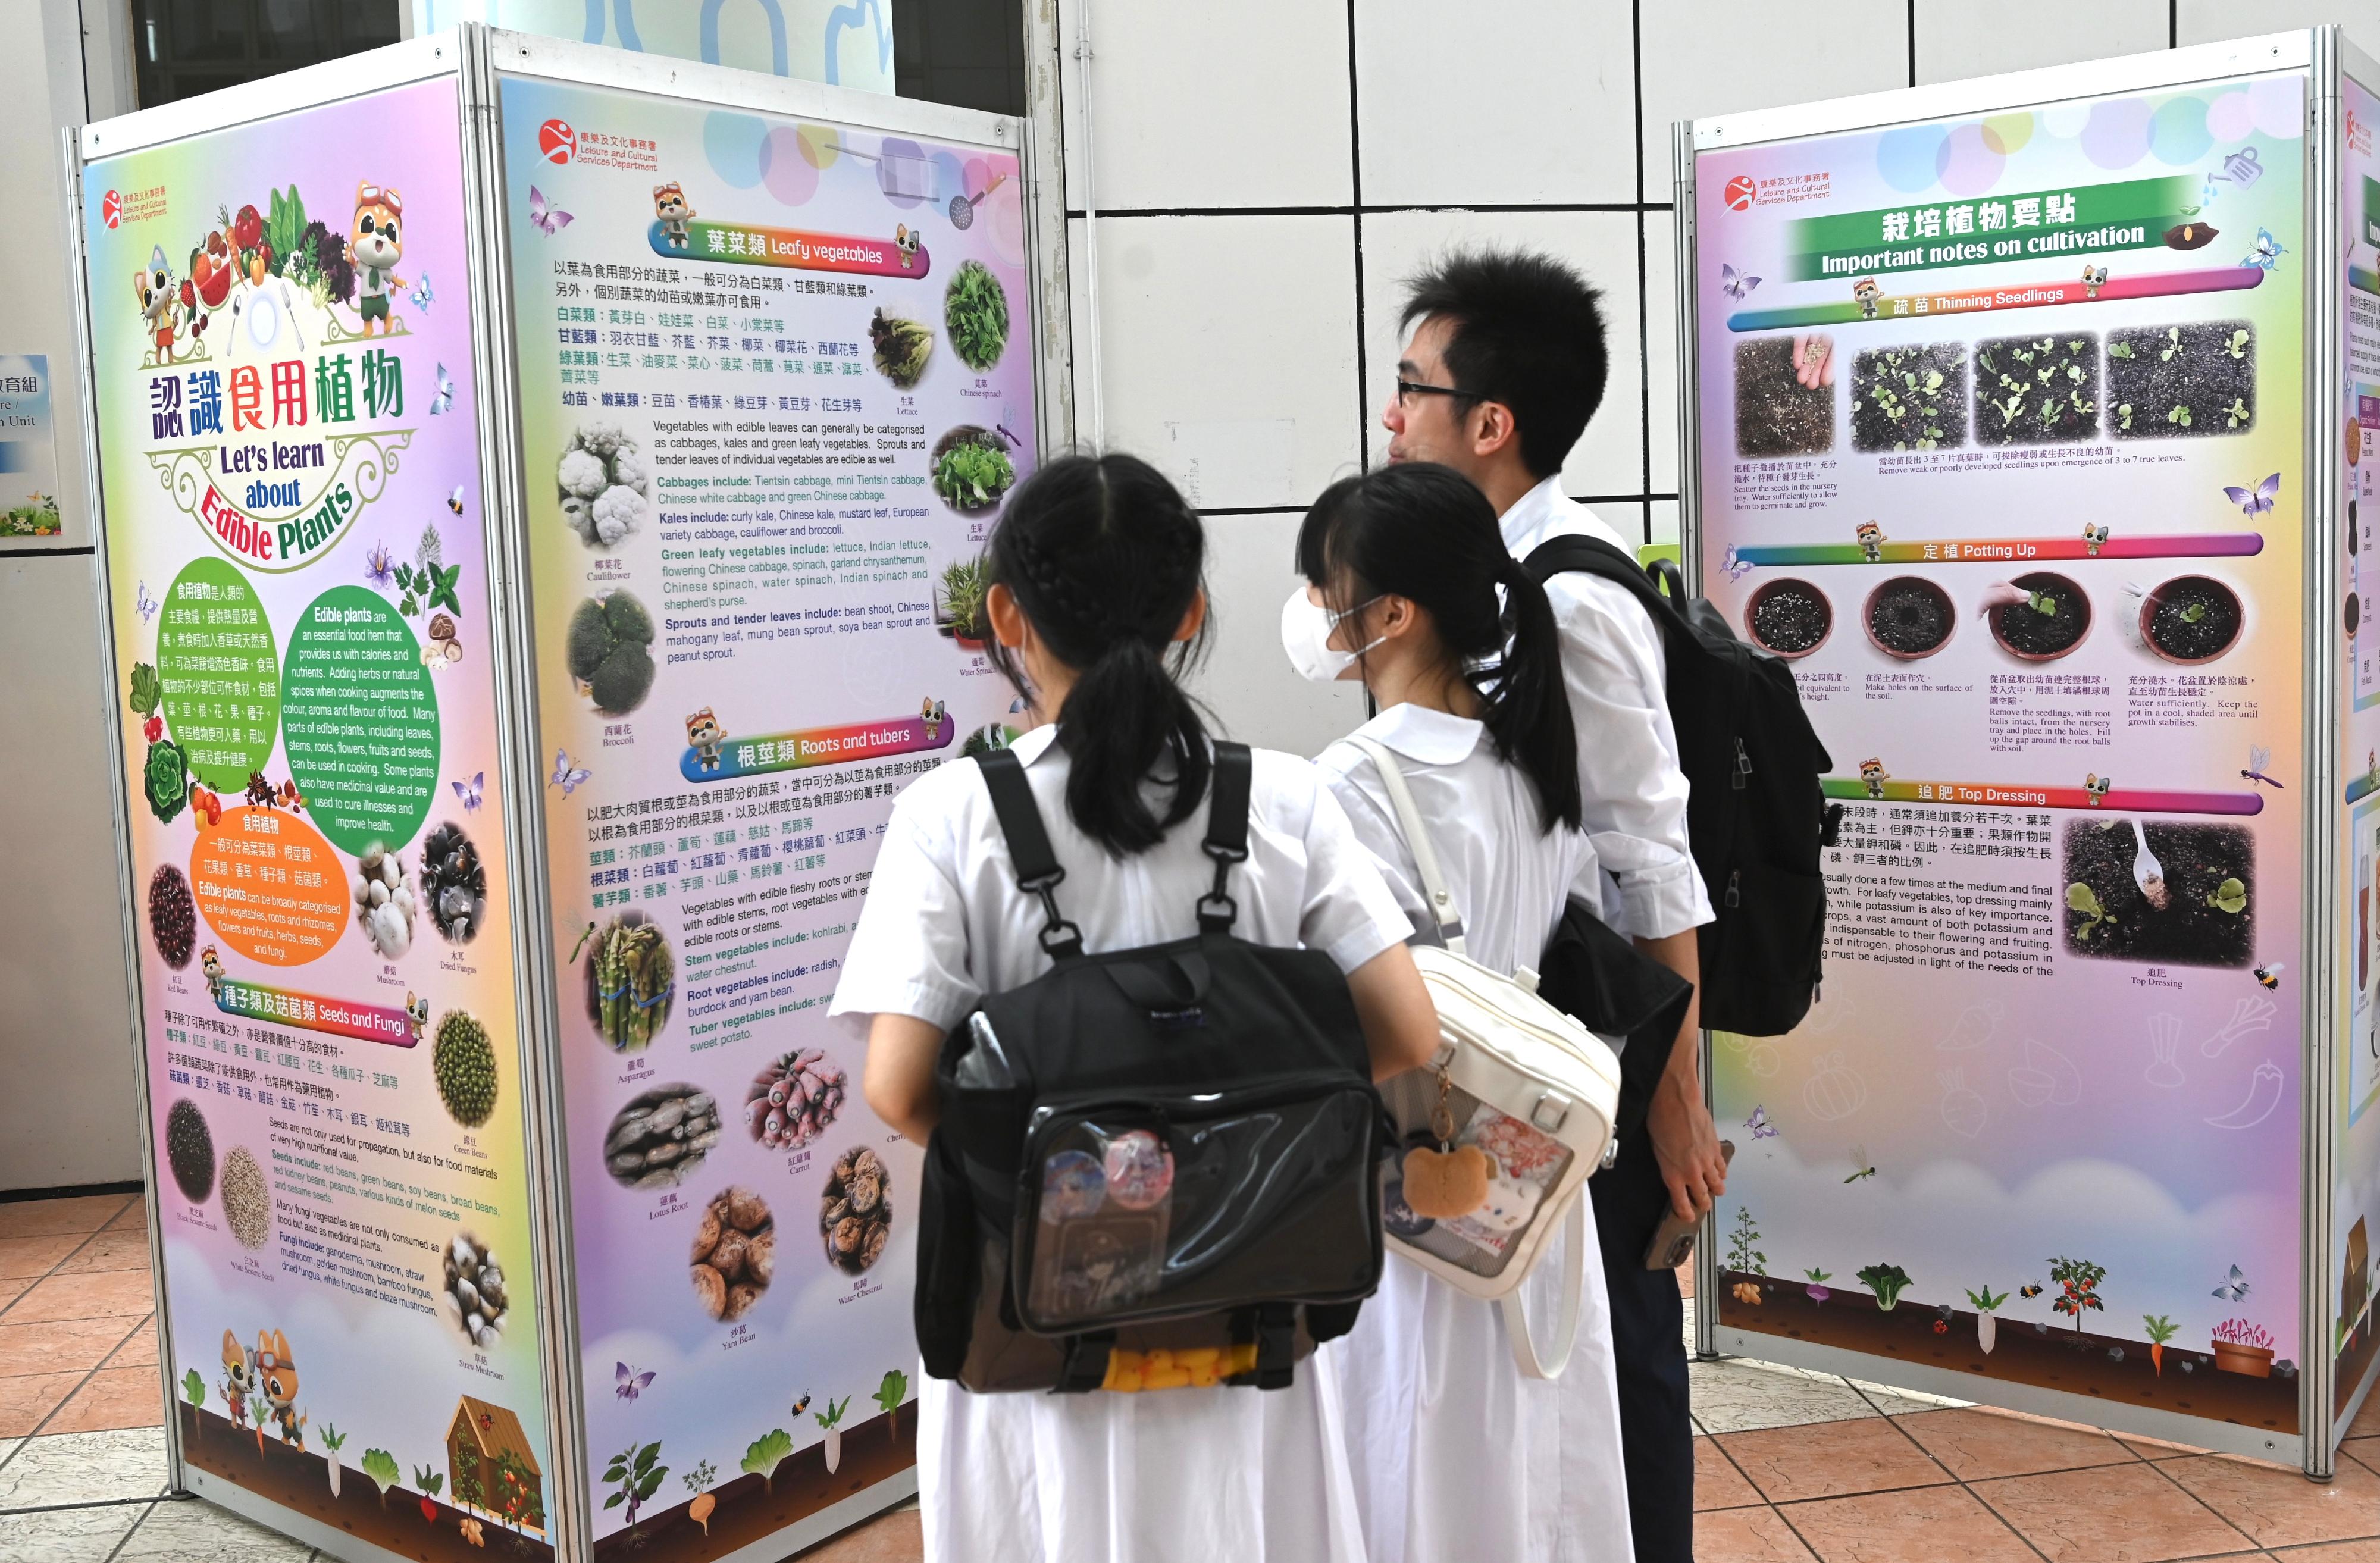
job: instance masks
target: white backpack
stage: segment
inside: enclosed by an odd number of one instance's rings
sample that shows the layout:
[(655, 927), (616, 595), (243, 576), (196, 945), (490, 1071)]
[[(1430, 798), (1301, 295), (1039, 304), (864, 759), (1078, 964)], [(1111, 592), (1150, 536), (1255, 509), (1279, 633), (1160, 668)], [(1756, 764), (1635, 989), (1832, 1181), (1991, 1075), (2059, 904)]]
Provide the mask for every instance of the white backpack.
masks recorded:
[[(1429, 835), (1393, 754), (1375, 740), (1360, 735), (1349, 740), (1372, 758), (1389, 794), (1445, 948), (1417, 945), (1411, 951), (1437, 1007), (1442, 1041), (1434, 1064), (1384, 1083), (1381, 1093), (1408, 1137), (1425, 1128), (1453, 1155), (1424, 1169), (1401, 1162), (1385, 1202), (1389, 1243), (1407, 1259), (1469, 1295), (1499, 1301), (1522, 1375), (1549, 1380), (1562, 1373), (1574, 1340), (1585, 1266), (1600, 1261), (1586, 1244), (1585, 1181), (1611, 1158), (1621, 1075), (1614, 1048), (1536, 994), (1536, 972), (1498, 973), (1467, 957), (1461, 914), (1444, 879)], [(1548, 1248), (1558, 1222), (1569, 1230), (1560, 1314), (1549, 1353), (1538, 1351), (1517, 1289)], [(1433, 1174), (1430, 1204), (1467, 1200), (1479, 1166), (1465, 1151), (1487, 1160), (1488, 1192), (1482, 1205), (1461, 1216), (1421, 1217), (1405, 1201), (1405, 1184), (1415, 1170)]]

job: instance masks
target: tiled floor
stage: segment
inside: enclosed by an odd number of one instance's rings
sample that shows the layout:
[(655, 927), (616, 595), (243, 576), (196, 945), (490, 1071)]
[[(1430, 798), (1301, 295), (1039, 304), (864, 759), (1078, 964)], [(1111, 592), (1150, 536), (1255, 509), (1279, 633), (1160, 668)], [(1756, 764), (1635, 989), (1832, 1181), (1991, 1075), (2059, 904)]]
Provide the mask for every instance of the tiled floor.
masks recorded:
[[(2291, 1471), (2082, 1427), (1967, 1407), (1799, 1370), (1731, 1360), (1693, 1363), (1699, 1563), (2144, 1563), (2210, 1557), (2307, 1563), (2380, 1563), (2380, 1401), (2362, 1411), (2332, 1484), (2314, 1486)], [(103, 1563), (152, 1558), (191, 1563), (315, 1563), (328, 1558), (192, 1499), (168, 1497), (143, 1207), (136, 1195), (0, 1204), (0, 1563)], [(921, 1555), (917, 1515), (913, 1506), (876, 1519), (805, 1555), (802, 1563), (908, 1563)]]

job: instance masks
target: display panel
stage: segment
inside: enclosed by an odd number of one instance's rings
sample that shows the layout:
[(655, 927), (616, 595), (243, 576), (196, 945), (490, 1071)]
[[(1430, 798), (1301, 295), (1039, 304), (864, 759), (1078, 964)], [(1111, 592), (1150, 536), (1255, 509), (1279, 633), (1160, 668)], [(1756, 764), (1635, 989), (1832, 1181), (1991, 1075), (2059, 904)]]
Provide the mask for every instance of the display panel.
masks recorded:
[(545, 1436), (498, 740), (495, 721), (455, 83), (445, 79), (377, 92), (87, 164), (84, 175), (93, 404), (105, 508), (105, 590), (113, 627), (146, 1077), (152, 1108), (166, 1357), (188, 1481), (228, 1502), (221, 1483), (370, 1545), (411, 1557), (545, 1557)]
[(2346, 1032), (2338, 1039), (2332, 1135), (2333, 1235), (2327, 1267), (2336, 1331), (2335, 1409), (2343, 1414), (2380, 1358), (2373, 1307), (2380, 1276), (2372, 1242), (2380, 1223), (2380, 907), (2373, 905), (2380, 878), (2380, 643), (2372, 603), (2380, 577), (2365, 578), (2361, 566), (2372, 558), (2380, 505), (2374, 488), (2380, 442), (2380, 162), (2374, 146), (2380, 100), (2350, 75), (2341, 77), (2340, 200), (2345, 254), (2339, 283), (2347, 418), (2343, 429), (2345, 495), (2338, 507), (2346, 552), (2344, 602), (2340, 606), (2349, 667), (2339, 687), (2345, 840), (2338, 883), (2351, 901), (2341, 912), (2343, 949), (2337, 975)]
[(1717, 1112), (1741, 1150), (1718, 1215), (1718, 1322), (1790, 1362), (1803, 1343), (1864, 1354), (1888, 1379), (1900, 1364), (2096, 1399), (2118, 1426), (2126, 1408), (2293, 1435), (2301, 1363), (2301, 1007), (2304, 280), (2304, 77), (2288, 74), (1699, 154), (1694, 168), (1700, 532), (1705, 589), (1741, 634), (1789, 660), (1837, 770), (1825, 789), (1847, 812), (1825, 866), (1830, 907), (1823, 999), (1788, 1036), (1715, 1038)]
[(985, 658), (980, 540), (1037, 452), (1023, 212), (1014, 154), (592, 87), (508, 77), (500, 88), (537, 665), (577, 1307), (599, 1556), (718, 1557), (769, 1536), (913, 1463), (911, 1285), (920, 1159), (865, 1108), (859, 1048), (824, 1016), (893, 795), (917, 772), (1011, 735), (1013, 695)]

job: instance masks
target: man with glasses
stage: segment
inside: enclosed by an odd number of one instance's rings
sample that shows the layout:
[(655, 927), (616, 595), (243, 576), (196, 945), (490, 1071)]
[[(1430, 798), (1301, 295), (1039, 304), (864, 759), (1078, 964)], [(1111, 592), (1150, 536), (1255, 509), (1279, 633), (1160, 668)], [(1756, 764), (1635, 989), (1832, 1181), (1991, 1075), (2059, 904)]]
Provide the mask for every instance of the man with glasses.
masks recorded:
[[(1486, 249), (1447, 255), (1415, 277), (1401, 322), (1412, 333), (1397, 366), (1397, 392), (1383, 411), (1390, 460), (1439, 462), (1468, 475), (1497, 508), (1506, 546), (1519, 559), (1556, 536), (1585, 535), (1633, 553), (1597, 515), (1561, 493), (1560, 468), (1601, 401), (1609, 370), (1598, 294), (1572, 269), (1545, 255)], [(1573, 572), (1546, 582), (1562, 637), (1564, 674), (1577, 731), (1585, 822), (1606, 873), (1602, 918), (1690, 981), (1698, 977), (1696, 930), (1713, 913), (1687, 844), (1687, 784), (1667, 702), (1663, 641), (1644, 607), (1620, 584)], [(1672, 1272), (1645, 1268), (1645, 1251), (1665, 1213), (1700, 1218), (1724, 1191), (1726, 1167), (1698, 1076), (1697, 1014), (1690, 1009), (1642, 1134), (1623, 1143), (1616, 1164), (1590, 1181), (1611, 1312), (1629, 1512), (1639, 1563), (1690, 1563), (1693, 1553), (1693, 1465), (1681, 1294)]]

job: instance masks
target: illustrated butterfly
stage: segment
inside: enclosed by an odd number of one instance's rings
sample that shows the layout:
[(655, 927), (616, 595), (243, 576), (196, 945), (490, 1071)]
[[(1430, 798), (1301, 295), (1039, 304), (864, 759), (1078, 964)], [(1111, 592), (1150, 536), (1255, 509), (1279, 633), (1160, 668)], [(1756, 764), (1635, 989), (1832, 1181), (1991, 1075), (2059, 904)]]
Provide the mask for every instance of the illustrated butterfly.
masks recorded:
[(1750, 1115), (1744, 1121), (1746, 1127), (1751, 1130), (1754, 1141), (1777, 1136), (1779, 1133), (1767, 1118), (1764, 1105), (1756, 1105)]
[(657, 1375), (653, 1370), (637, 1374), (623, 1361), (615, 1364), (615, 1396), (620, 1399), (634, 1402)]
[(436, 390), (431, 400), (430, 411), (432, 416), (442, 415), (451, 409), (455, 390), (454, 384), (445, 365), (441, 362), (436, 365), (435, 380)]
[(468, 783), (460, 781), (451, 781), (450, 784), (455, 795), (461, 800), (468, 810), (475, 811), (482, 807), (483, 796), (484, 771), (478, 772)]
[(1739, 557), (1737, 550), (1731, 547), (1727, 551), (1721, 566), (1730, 582), (1739, 580), (1755, 567), (1753, 563)]
[(2217, 1299), (2236, 1302), (2243, 1299), (2252, 1289), (2240, 1266), (2235, 1264), (2229, 1266), (2228, 1279), (2213, 1290), (2211, 1295)]
[(1742, 301), (1759, 285), (1763, 278), (1740, 273), (1730, 264), (1722, 263), (1720, 286), (1730, 297)]
[(2226, 485), (2224, 491), (2228, 500), (2240, 507), (2243, 515), (2250, 516), (2272, 511), (2280, 486), (2280, 473), (2275, 472), (2260, 483), (2252, 492), (2245, 488)]
[(2240, 262), (2244, 266), (2252, 266), (2269, 272), (2285, 249), (2267, 229), (2260, 227), (2254, 249)]
[(424, 270), (418, 286), (412, 289), (408, 296), (415, 309), (427, 313), (435, 297), (429, 273)]
[(575, 220), (574, 214), (555, 208), (550, 208), (541, 191), (533, 185), (530, 189), (529, 214), (530, 222), (548, 236), (552, 236)]
[(451, 492), (447, 501), (450, 510), (456, 515), (462, 514), (464, 491), (458, 484)]
[(565, 749), (557, 748), (554, 769), (548, 784), (561, 787), (566, 796), (574, 793), (577, 786), (589, 780), (592, 772), (583, 768), (574, 769)]
[(144, 580), (139, 583), (137, 590), (136, 606), (140, 619), (144, 624), (152, 619), (160, 605), (157, 600), (152, 597)]

